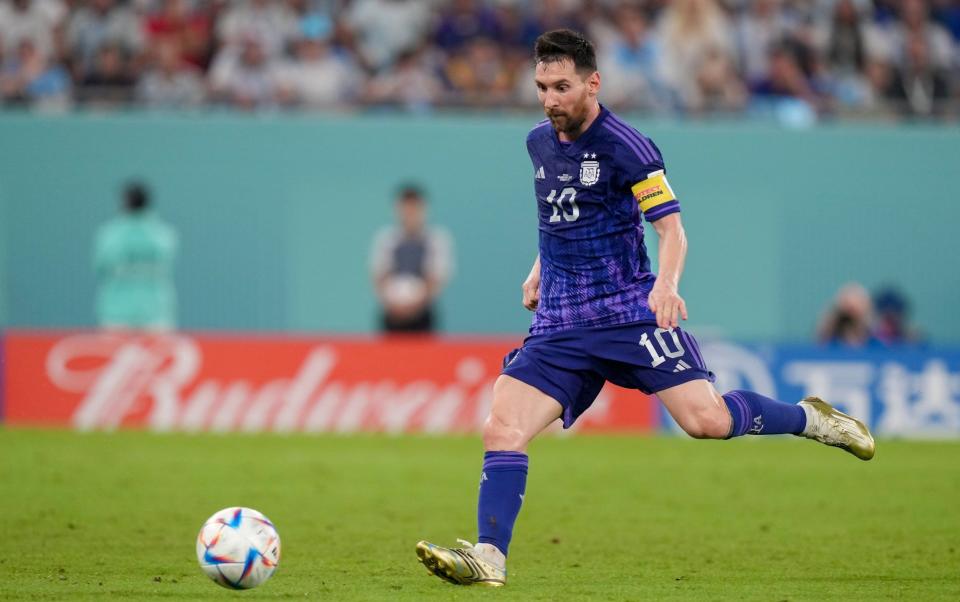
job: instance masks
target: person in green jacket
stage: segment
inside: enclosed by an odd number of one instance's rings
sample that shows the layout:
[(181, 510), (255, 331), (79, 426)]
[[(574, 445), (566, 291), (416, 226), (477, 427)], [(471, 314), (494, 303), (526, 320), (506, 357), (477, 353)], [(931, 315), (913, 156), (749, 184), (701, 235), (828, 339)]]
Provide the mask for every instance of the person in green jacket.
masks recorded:
[(173, 279), (173, 263), (178, 247), (178, 239), (175, 230), (151, 211), (149, 191), (141, 183), (131, 183), (124, 190), (121, 214), (103, 225), (96, 234), (94, 264), (98, 285), (96, 308), (99, 325), (104, 328), (161, 331), (174, 329), (176, 321), (176, 297)]

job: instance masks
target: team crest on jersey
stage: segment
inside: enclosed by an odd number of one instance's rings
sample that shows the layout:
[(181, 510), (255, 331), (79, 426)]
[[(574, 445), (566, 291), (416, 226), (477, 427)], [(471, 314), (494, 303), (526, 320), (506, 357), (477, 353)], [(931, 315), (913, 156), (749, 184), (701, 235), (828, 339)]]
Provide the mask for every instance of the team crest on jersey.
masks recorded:
[(579, 178), (581, 183), (585, 186), (591, 186), (599, 181), (600, 166), (598, 161), (594, 160), (589, 160), (585, 161), (582, 161), (580, 168), (580, 174)]

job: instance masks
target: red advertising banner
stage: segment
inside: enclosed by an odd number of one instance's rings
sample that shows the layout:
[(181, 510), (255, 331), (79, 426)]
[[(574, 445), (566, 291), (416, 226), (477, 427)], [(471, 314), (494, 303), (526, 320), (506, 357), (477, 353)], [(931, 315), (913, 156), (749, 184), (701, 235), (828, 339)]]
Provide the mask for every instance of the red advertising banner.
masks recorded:
[[(155, 431), (400, 432), (446, 433), (479, 431), (486, 416), (503, 357), (520, 340), (485, 338), (320, 338), (243, 335), (64, 333), (9, 331), (3, 336), (4, 421), (9, 425), (70, 426), (79, 429), (147, 428)], [(656, 427), (656, 405), (644, 394), (607, 385), (591, 409), (577, 423), (575, 431), (651, 431)]]

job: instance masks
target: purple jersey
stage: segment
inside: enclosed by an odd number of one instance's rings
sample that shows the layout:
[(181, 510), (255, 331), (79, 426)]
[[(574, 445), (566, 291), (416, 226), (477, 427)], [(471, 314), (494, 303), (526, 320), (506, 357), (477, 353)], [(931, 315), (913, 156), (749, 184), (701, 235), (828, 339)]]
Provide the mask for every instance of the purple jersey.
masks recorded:
[(548, 121), (540, 122), (527, 136), (527, 147), (534, 169), (539, 215), (539, 244), (541, 267), (540, 300), (529, 332), (539, 334), (586, 326), (603, 326), (655, 320), (646, 300), (655, 280), (645, 246), (641, 213), (651, 222), (681, 210), (664, 176), (664, 164), (659, 150), (651, 141), (601, 105), (601, 113), (587, 130), (573, 143), (562, 143)]

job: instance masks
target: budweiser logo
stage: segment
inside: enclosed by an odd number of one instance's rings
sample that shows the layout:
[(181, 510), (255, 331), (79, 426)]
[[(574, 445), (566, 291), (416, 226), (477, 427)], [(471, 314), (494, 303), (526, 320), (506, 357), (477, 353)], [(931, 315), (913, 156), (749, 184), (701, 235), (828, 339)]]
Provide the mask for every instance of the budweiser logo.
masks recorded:
[(467, 354), (455, 359), (447, 379), (376, 380), (376, 368), (371, 366), (371, 380), (337, 378), (341, 362), (336, 345), (318, 344), (307, 349), (299, 365), (278, 374), (279, 378), (247, 378), (242, 368), (213, 375), (204, 367), (204, 352), (192, 338), (180, 335), (144, 336), (85, 334), (59, 339), (46, 356), (46, 375), (58, 389), (83, 396), (71, 419), (78, 429), (113, 429), (126, 424), (143, 424), (154, 430), (275, 431), (325, 431), (350, 432), (358, 430), (444, 432), (477, 430), (487, 415), (496, 374), (488, 362)]

